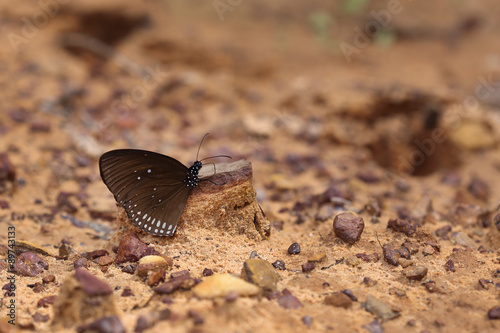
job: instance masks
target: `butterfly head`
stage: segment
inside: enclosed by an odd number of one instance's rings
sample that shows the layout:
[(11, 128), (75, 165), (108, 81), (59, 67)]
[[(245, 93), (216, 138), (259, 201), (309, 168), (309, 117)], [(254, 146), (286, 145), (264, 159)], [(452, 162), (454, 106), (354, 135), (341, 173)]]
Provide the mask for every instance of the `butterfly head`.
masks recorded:
[(202, 166), (202, 164), (199, 160), (193, 163), (193, 164), (188, 170), (187, 176), (185, 180), (183, 181), (185, 182), (187, 187), (197, 187), (198, 185), (199, 180), (198, 175), (200, 170)]

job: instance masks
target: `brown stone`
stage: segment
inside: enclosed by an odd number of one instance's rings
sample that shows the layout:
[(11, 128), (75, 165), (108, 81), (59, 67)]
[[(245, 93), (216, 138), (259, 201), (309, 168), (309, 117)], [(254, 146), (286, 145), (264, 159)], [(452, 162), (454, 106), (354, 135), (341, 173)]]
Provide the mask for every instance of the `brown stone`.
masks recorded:
[(416, 267), (410, 267), (406, 268), (402, 271), (403, 275), (405, 275), (407, 279), (412, 280), (422, 280), (427, 274), (428, 270), (426, 267), (422, 266), (418, 266)]
[(44, 270), (48, 270), (48, 265), (45, 260), (40, 257), (32, 252), (22, 252), (16, 259), (14, 267), (17, 273), (23, 276), (28, 276), (33, 277), (44, 272)]
[(277, 284), (280, 278), (274, 267), (270, 263), (265, 260), (261, 259), (249, 259), (244, 262), (243, 267), (241, 273), (241, 277), (245, 280), (256, 285), (261, 288), (265, 292), (277, 291)]
[(343, 240), (345, 243), (353, 244), (359, 240), (363, 231), (364, 227), (364, 222), (362, 218), (351, 213), (339, 213), (335, 218), (333, 224), (333, 228), (336, 236)]
[(396, 219), (392, 219), (388, 221), (387, 229), (393, 229), (394, 231), (403, 233), (408, 236), (409, 236), (413, 235), (416, 231), (416, 227), (408, 221), (403, 219), (397, 218)]
[(338, 293), (333, 293), (333, 294), (326, 297), (325, 298), (324, 303), (331, 306), (337, 307), (341, 307), (346, 309), (351, 307), (353, 302), (349, 296), (342, 292), (336, 292)]

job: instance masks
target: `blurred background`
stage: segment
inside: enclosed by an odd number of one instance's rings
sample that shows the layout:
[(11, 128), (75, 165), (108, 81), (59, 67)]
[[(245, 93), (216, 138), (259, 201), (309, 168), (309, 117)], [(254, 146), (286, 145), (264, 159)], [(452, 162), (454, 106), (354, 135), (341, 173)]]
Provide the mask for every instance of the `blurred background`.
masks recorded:
[(274, 194), (265, 189), (296, 187), (319, 192), (336, 180), (358, 175), (391, 181), (410, 176), (458, 177), (453, 172), (467, 170), (464, 182), (480, 173), (488, 183), (500, 166), (497, 154), (500, 63), (499, 23), (495, 15), (500, 8), (498, 1), (439, 0), (431, 2), (350, 0), (305, 2), (225, 0), (203, 1), (37, 1), (20, 0), (1, 4), (0, 80), (2, 96), (0, 103), (0, 149), (11, 164), (19, 165), (18, 176), (38, 185), (26, 199), (31, 202), (45, 194), (36, 192), (54, 186), (103, 191), (96, 164), (101, 153), (114, 148), (132, 147), (158, 151), (190, 164), (195, 158), (197, 144), (205, 133), (211, 133), (199, 157), (221, 154), (250, 159), (254, 164), (260, 199), (265, 201)]

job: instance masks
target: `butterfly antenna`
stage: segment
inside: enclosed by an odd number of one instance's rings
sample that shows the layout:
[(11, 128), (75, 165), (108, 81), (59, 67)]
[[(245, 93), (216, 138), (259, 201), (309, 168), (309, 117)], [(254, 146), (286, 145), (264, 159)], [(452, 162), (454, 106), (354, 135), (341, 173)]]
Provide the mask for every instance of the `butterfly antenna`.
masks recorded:
[(200, 160), (200, 162), (205, 160), (213, 158), (217, 158), (221, 157), (228, 158), (232, 159), (232, 157), (227, 155), (215, 155), (217, 156), (212, 156), (204, 158), (205, 159)]
[(201, 141), (197, 152), (196, 161), (198, 161), (198, 157), (201, 146), (205, 138), (209, 133), (206, 133), (203, 137)]

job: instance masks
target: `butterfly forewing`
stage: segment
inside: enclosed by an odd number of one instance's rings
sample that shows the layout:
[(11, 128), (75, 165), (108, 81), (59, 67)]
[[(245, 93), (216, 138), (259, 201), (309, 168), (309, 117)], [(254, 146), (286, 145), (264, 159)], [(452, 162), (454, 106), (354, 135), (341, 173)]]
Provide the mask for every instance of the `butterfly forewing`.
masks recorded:
[(191, 189), (184, 182), (189, 169), (178, 161), (170, 157), (149, 151), (128, 149), (109, 151), (100, 157), (100, 171), (102, 179), (114, 196), (117, 202), (125, 209), (130, 220), (137, 227), (149, 233), (164, 236), (171, 236), (175, 231), (177, 223), (183, 210)]

